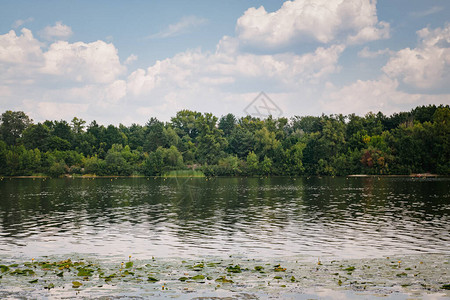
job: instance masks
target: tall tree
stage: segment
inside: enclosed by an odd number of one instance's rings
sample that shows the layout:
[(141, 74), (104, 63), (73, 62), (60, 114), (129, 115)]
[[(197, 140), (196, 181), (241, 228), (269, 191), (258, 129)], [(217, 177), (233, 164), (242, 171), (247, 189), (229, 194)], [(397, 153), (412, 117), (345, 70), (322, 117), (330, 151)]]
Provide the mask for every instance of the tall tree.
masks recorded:
[(23, 132), (32, 122), (32, 121), (24, 112), (20, 111), (11, 111), (9, 110), (5, 112), (0, 116), (0, 134), (2, 139), (9, 145), (15, 145), (21, 137)]

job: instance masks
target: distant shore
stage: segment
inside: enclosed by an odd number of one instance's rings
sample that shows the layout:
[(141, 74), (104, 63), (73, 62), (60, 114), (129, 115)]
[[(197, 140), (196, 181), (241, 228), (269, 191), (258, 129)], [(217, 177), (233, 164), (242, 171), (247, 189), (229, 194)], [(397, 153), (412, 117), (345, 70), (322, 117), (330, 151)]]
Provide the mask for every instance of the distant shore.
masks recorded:
[[(358, 174), (354, 174), (343, 176), (305, 176), (268, 176), (271, 177), (293, 177), (297, 178), (306, 177), (331, 177), (364, 178), (382, 177), (397, 178), (429, 178), (446, 177), (445, 175), (441, 175), (429, 173), (418, 173), (416, 174), (411, 174), (407, 175), (403, 174), (381, 175)], [(80, 174), (72, 175), (67, 174), (64, 176), (58, 178), (78, 178), (82, 179), (101, 178), (152, 178), (150, 177), (159, 178), (184, 177), (196, 177), (201, 178), (206, 176), (191, 176), (187, 175), (175, 176), (171, 175), (167, 176), (156, 176), (134, 175), (127, 176), (105, 175), (98, 175), (92, 174), (78, 175)], [(5, 179), (28, 179), (33, 179), (52, 178), (51, 176), (41, 175), (30, 175), (26, 176), (4, 176), (0, 177), (0, 180)], [(252, 178), (258, 178), (262, 176), (232, 176), (231, 177)], [(230, 176), (212, 176), (215, 177), (230, 177)]]

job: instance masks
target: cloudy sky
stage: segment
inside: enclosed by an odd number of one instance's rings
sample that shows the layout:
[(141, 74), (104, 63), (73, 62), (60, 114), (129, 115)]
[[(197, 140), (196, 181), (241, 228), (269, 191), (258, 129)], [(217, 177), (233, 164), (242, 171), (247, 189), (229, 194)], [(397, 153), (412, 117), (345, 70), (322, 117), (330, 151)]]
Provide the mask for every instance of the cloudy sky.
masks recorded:
[(240, 117), (260, 92), (264, 91), (282, 112), (282, 116), (356, 113), (362, 115), (371, 111), (389, 114), (428, 104), (450, 104), (450, 0), (304, 0), (282, 1), (231, 0), (223, 1), (202, 0), (190, 1), (116, 1), (104, 0), (68, 1), (1, 0), (0, 5), (0, 111), (23, 110), (35, 121), (71, 119), (75, 116), (105, 124), (144, 124), (152, 116), (167, 121), (182, 108), (221, 115), (231, 112)]

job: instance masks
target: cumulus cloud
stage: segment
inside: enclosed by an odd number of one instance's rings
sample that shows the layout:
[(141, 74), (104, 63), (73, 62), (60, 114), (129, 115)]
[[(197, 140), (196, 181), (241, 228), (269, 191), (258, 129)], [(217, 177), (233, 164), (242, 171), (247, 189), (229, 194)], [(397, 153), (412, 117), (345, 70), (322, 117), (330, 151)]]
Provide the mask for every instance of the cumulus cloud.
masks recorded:
[(202, 18), (195, 16), (188, 16), (182, 18), (178, 23), (171, 24), (163, 30), (155, 34), (148, 36), (148, 38), (152, 39), (163, 38), (167, 38), (177, 36), (188, 32), (194, 28), (207, 23), (207, 19)]
[(126, 70), (120, 63), (117, 51), (113, 44), (109, 44), (99, 40), (99, 41), (88, 43), (79, 42), (75, 43), (69, 43), (65, 41), (59, 41), (50, 45), (48, 51), (44, 53), (45, 65), (42, 69), (43, 74), (60, 75), (67, 79), (79, 82), (91, 82), (104, 83), (112, 81)]
[(319, 47), (315, 52), (302, 55), (297, 55), (290, 53), (271, 55), (257, 55), (249, 53), (232, 53), (226, 52), (204, 53), (198, 50), (194, 51), (187, 51), (170, 58), (157, 62), (146, 70), (140, 69), (133, 72), (128, 78), (128, 90), (135, 96), (148, 93), (157, 88), (165, 88), (169, 90), (177, 88), (185, 88), (189, 89), (215, 87), (225, 85), (244, 80), (271, 81), (273, 85), (283, 85), (285, 89), (296, 88), (303, 83), (317, 83), (323, 78), (332, 73), (339, 71), (337, 63), (339, 56), (345, 48), (343, 45), (334, 45), (328, 48)]
[(65, 40), (69, 38), (73, 33), (70, 27), (66, 25), (62, 24), (63, 23), (59, 21), (57, 22), (56, 22), (54, 26), (47, 26), (38, 34), (47, 40)]
[(35, 39), (32, 33), (29, 29), (23, 28), (20, 35), (16, 35), (14, 30), (0, 36), (0, 77), (3, 81), (18, 79), (23, 82), (29, 79), (36, 79), (45, 75), (50, 76), (41, 79), (53, 81), (73, 81), (79, 83), (108, 83), (114, 81), (119, 76), (125, 72), (125, 67), (120, 63), (117, 51), (113, 44), (109, 44), (102, 41), (98, 41), (90, 43), (76, 42), (78, 43), (69, 43), (65, 41), (59, 41), (51, 44), (46, 52), (42, 43)]
[(0, 63), (17, 64), (33, 64), (41, 60), (42, 56), (41, 43), (34, 38), (32, 33), (29, 29), (23, 28), (21, 31), (22, 35), (17, 36), (14, 30), (9, 31), (8, 33), (0, 36)]
[(332, 86), (328, 88), (320, 102), (324, 112), (331, 113), (340, 113), (347, 114), (354, 113), (362, 115), (370, 111), (375, 112), (381, 111), (386, 114), (390, 114), (407, 109), (408, 110), (418, 105), (423, 105), (441, 103), (447, 103), (449, 95), (427, 95), (416, 93), (412, 94), (398, 90), (399, 84), (397, 80), (382, 76), (380, 79), (363, 81), (359, 80), (349, 85), (339, 88)]
[[(81, 116), (94, 112), (101, 116), (108, 111), (107, 115), (112, 115), (112, 107), (121, 112), (120, 103), (126, 96), (127, 91), (126, 82), (119, 77), (125, 75), (126, 67), (120, 63), (118, 53), (114, 45), (101, 41), (89, 43), (69, 43), (65, 41), (58, 41), (51, 44), (47, 47), (33, 36), (29, 29), (23, 28), (19, 36), (13, 30), (0, 36), (0, 102), (7, 104), (9, 109), (26, 111), (36, 120), (71, 118), (76, 115)], [(100, 119), (93, 115), (92, 119)]]
[(437, 28), (433, 30), (425, 28), (417, 32), (420, 39), (418, 47), (412, 49), (408, 48), (403, 49), (394, 54), (383, 68), (383, 70), (388, 76), (399, 79), (404, 83), (412, 87), (425, 90), (430, 89), (447, 87), (450, 80), (450, 24), (446, 24), (445, 28)]
[(316, 41), (322, 43), (329, 43), (337, 40), (352, 43), (360, 43), (389, 37), (389, 24), (385, 22), (379, 22), (377, 18), (375, 0), (296, 0), (285, 2), (279, 10), (269, 13), (262, 6), (258, 8), (250, 8), (238, 19), (236, 28), (239, 39), (245, 43), (254, 46), (273, 48), (281, 47), (301, 41)]

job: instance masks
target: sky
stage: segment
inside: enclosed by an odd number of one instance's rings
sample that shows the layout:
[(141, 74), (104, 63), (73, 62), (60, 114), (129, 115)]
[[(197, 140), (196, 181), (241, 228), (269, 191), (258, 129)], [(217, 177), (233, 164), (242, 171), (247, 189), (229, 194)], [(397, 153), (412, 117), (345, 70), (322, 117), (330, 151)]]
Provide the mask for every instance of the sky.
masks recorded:
[(166, 122), (182, 109), (209, 112), (219, 117), (231, 112), (239, 117), (249, 114), (264, 117), (269, 111), (275, 116), (285, 117), (328, 114), (364, 114), (380, 111), (387, 115), (408, 110), (420, 105), (450, 105), (450, 0), (301, 0), (283, 1), (229, 0), (225, 1), (205, 0), (188, 1), (160, 0), (148, 1), (126, 0), (62, 0), (48, 1), (0, 0), (0, 114), (7, 110), (23, 111), (36, 122), (48, 120), (70, 120), (75, 117), (104, 124), (145, 124), (152, 116)]

